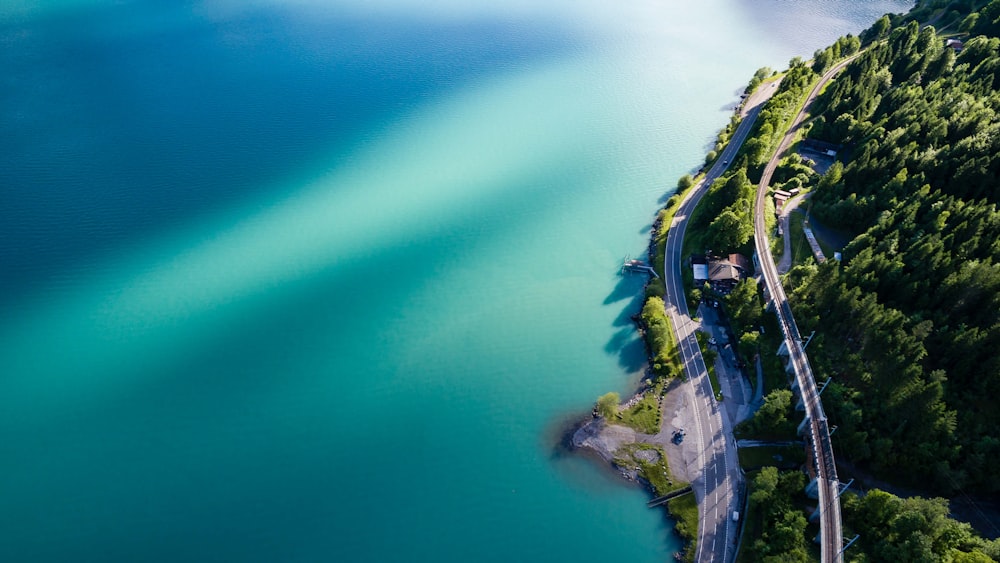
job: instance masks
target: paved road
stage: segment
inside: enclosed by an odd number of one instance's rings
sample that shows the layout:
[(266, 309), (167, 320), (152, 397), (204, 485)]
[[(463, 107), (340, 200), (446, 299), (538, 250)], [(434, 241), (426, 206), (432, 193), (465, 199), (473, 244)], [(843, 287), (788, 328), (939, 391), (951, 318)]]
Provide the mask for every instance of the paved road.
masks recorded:
[(802, 109), (796, 117), (776, 152), (765, 168), (758, 189), (755, 206), (755, 242), (758, 259), (768, 293), (773, 301), (790, 356), (789, 361), (795, 372), (796, 383), (804, 402), (808, 425), (806, 435), (811, 458), (807, 460), (816, 479), (821, 534), (821, 562), (826, 563), (838, 563), (842, 561), (842, 534), (839, 498), (839, 485), (827, 421), (802, 342), (770, 251), (768, 236), (765, 224), (765, 203), (768, 185), (780, 158), (790, 145), (797, 129), (805, 117), (806, 112), (823, 87), (855, 57), (852, 57), (836, 65), (825, 74), (810, 93)]
[(738, 341), (731, 342), (728, 328), (724, 325), (725, 321), (717, 308), (702, 304), (696, 313), (701, 319), (702, 331), (715, 338), (716, 344), (708, 344), (718, 354), (714, 364), (721, 391), (724, 397), (724, 402), (721, 409), (723, 417), (728, 415), (728, 423), (734, 428), (739, 423), (751, 417), (755, 409), (753, 402), (754, 392), (751, 384), (741, 369), (737, 367), (736, 349)]
[(736, 526), (730, 517), (739, 504), (736, 495), (740, 478), (734, 438), (726, 417), (721, 416), (719, 407), (712, 393), (705, 363), (695, 336), (698, 326), (689, 315), (681, 277), (683, 238), (689, 216), (713, 181), (724, 172), (747, 136), (764, 103), (778, 88), (766, 83), (746, 101), (744, 118), (725, 149), (703, 180), (690, 190), (679, 207), (670, 226), (665, 253), (664, 279), (666, 287), (664, 299), (666, 311), (672, 322), (679, 344), (681, 361), (688, 375), (687, 391), (695, 412), (694, 428), (687, 429), (691, 437), (687, 442), (697, 448), (697, 465), (692, 472), (699, 476), (692, 482), (699, 508), (699, 525), (695, 561), (715, 561), (726, 563), (735, 559)]

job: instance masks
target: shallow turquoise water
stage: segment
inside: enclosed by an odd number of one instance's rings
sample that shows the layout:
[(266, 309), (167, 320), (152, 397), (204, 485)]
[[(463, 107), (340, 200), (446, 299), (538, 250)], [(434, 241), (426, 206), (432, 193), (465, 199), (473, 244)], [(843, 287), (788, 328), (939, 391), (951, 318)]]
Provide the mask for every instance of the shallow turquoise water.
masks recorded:
[(695, 168), (756, 67), (778, 66), (909, 2), (712, 1), (686, 4), (582, 2), (434, 2), (256, 2), (79, 2), (7, 3), (0, 11), (0, 195), (0, 464), (0, 561), (337, 560), (663, 560), (677, 548), (665, 517), (644, 507), (644, 492), (623, 486), (587, 461), (560, 453), (554, 444), (567, 421), (587, 413), (594, 398), (609, 389), (629, 391), (642, 368), (642, 351), (629, 323), (641, 281), (615, 276), (622, 256), (644, 251), (654, 210), (678, 176)]

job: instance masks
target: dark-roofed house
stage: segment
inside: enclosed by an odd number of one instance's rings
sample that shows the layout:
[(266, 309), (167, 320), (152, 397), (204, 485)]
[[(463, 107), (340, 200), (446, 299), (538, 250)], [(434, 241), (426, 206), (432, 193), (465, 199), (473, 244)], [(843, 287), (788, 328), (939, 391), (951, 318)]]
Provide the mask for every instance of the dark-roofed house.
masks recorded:
[(732, 290), (739, 280), (753, 275), (754, 269), (751, 261), (741, 254), (731, 254), (724, 259), (713, 259), (708, 261), (708, 279), (715, 290), (725, 294)]
[(712, 282), (731, 282), (735, 284), (740, 278), (740, 273), (738, 268), (724, 259), (719, 261), (710, 261), (708, 268), (708, 279)]
[(754, 271), (754, 267), (752, 261), (742, 254), (735, 253), (728, 256), (728, 261), (742, 271), (741, 272), (742, 277), (749, 277), (753, 275)]

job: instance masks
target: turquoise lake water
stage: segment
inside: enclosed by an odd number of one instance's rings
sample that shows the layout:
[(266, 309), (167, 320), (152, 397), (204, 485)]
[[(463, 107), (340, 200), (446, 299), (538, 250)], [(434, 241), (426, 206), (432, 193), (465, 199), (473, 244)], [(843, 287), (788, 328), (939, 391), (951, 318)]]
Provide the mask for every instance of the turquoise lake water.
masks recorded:
[(664, 513), (645, 509), (645, 492), (623, 485), (587, 459), (560, 452), (559, 433), (607, 390), (632, 390), (643, 366), (643, 352), (630, 323), (642, 280), (616, 276), (623, 256), (643, 253), (654, 213), (680, 175), (697, 168), (755, 68), (781, 67), (911, 1), (779, 0), (487, 2), (464, 0), (110, 2), (17, 0), (0, 5), (0, 417), (0, 561), (437, 561), (666, 560), (678, 547)]

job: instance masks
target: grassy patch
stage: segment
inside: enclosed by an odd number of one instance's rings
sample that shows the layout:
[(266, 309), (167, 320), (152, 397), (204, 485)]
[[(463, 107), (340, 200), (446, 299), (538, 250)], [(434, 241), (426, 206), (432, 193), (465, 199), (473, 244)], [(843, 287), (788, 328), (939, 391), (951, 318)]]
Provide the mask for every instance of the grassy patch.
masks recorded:
[[(655, 495), (661, 496), (673, 491), (686, 487), (688, 483), (675, 479), (670, 471), (664, 450), (659, 446), (642, 442), (623, 445), (616, 453), (615, 464), (622, 467), (636, 469), (639, 473), (652, 487)], [(693, 561), (694, 550), (698, 527), (698, 510), (694, 494), (687, 494), (667, 502), (667, 509), (675, 520), (675, 529), (680, 537), (689, 542), (684, 555), (687, 561)], [(649, 451), (657, 454), (655, 461), (648, 461)]]
[(802, 222), (804, 218), (804, 214), (796, 209), (789, 217), (789, 234), (791, 243), (792, 263), (792, 267), (804, 264), (812, 257), (812, 250), (805, 235)]
[(749, 447), (739, 447), (738, 452), (740, 465), (746, 470), (751, 470), (770, 465), (783, 469), (795, 469), (801, 466), (805, 461), (805, 451), (803, 446), (795, 445), (793, 446), (771, 446)]
[(662, 379), (652, 389), (644, 394), (641, 400), (631, 407), (619, 413), (618, 417), (621, 423), (643, 433), (654, 434), (659, 431), (661, 419), (660, 398), (664, 383)]
[[(665, 453), (660, 446), (639, 442), (625, 445), (615, 452), (615, 464), (621, 467), (636, 469), (645, 480), (649, 482), (657, 496), (661, 496), (675, 490), (680, 489), (689, 485), (685, 482), (674, 479), (670, 471)], [(652, 452), (656, 453), (657, 460), (652, 462), (646, 460), (643, 455), (648, 455)]]
[(670, 513), (676, 521), (675, 528), (679, 536), (688, 542), (683, 555), (684, 561), (694, 561), (698, 531), (698, 509), (694, 494), (687, 494), (667, 502), (667, 506)]
[(776, 231), (768, 231), (769, 235), (769, 243), (771, 254), (775, 263), (779, 263), (783, 257), (784, 251), (783, 237), (786, 233), (782, 233), (782, 236), (778, 236)]

